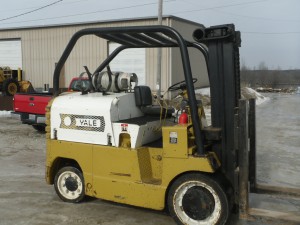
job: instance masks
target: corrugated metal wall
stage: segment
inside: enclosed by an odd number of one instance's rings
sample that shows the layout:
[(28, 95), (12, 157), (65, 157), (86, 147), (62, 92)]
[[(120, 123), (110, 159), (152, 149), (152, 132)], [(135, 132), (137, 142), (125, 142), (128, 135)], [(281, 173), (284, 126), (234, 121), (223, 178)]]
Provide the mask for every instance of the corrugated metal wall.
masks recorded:
[[(76, 25), (55, 27), (37, 28), (31, 28), (15, 30), (0, 30), (0, 39), (20, 38), (22, 42), (22, 50), (23, 78), (32, 82), (34, 87), (43, 87), (43, 84), (49, 84), (52, 88), (52, 79), (55, 66), (68, 42), (73, 34), (80, 29), (93, 27), (132, 26), (144, 26), (157, 24), (156, 19), (138, 19), (140, 20), (122, 21), (101, 23), (86, 25)], [(106, 41), (92, 36), (85, 36), (80, 39), (73, 50), (62, 72), (61, 86), (67, 87), (71, 79), (84, 71), (83, 66), (87, 65), (90, 71), (94, 71), (99, 64), (107, 57), (107, 49), (108, 45)], [(162, 91), (166, 90), (171, 82), (170, 76), (171, 70), (173, 77), (178, 75), (178, 59), (177, 53), (169, 49), (163, 49), (162, 58)], [(146, 83), (153, 89), (155, 89), (156, 79), (156, 65), (157, 49), (146, 49)], [(171, 17), (166, 17), (163, 21), (164, 25), (172, 26), (181, 31), (186, 33), (186, 27), (193, 26), (187, 23), (176, 21)], [(171, 55), (175, 58), (171, 60)]]

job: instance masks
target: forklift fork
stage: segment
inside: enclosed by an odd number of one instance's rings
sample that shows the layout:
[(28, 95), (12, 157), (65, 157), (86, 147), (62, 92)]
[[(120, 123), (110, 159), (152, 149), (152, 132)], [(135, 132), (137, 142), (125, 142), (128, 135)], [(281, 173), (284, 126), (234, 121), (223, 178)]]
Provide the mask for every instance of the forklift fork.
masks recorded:
[(274, 195), (289, 197), (300, 197), (300, 189), (263, 185), (257, 183), (256, 170), (256, 126), (255, 99), (251, 99), (249, 100), (239, 100), (238, 110), (236, 110), (237, 114), (235, 116), (235, 132), (238, 136), (237, 148), (238, 150), (239, 163), (236, 174), (238, 174), (238, 193), (237, 193), (239, 201), (239, 217), (243, 219), (264, 218), (274, 220), (281, 220), (292, 224), (296, 224), (300, 222), (300, 216), (292, 213), (275, 211), (249, 207), (249, 197), (250, 193)]

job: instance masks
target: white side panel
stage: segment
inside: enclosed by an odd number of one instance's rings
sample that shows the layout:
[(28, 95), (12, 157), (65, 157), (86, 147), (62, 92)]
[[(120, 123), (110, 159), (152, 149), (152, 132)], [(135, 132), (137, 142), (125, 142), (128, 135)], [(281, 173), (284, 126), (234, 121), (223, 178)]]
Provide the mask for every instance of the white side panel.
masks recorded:
[(160, 119), (156, 121), (149, 122), (147, 123), (142, 125), (121, 123), (113, 123), (114, 139), (115, 139), (116, 147), (119, 147), (119, 142), (120, 134), (123, 133), (127, 133), (130, 135), (131, 141), (131, 148), (137, 148), (142, 146), (145, 144), (150, 143), (158, 139), (162, 136)]
[(108, 95), (102, 95), (102, 93), (92, 93), (84, 95), (80, 93), (71, 93), (73, 94), (64, 95), (57, 97), (54, 101), (51, 108), (51, 138), (55, 139), (75, 142), (115, 146), (115, 142), (112, 127), (112, 122), (138, 117), (143, 115), (140, 109), (135, 106), (134, 95), (133, 93), (111, 93)]
[[(135, 106), (135, 104), (134, 93), (128, 93), (128, 94), (121, 97), (119, 97), (118, 106), (117, 105), (118, 111), (118, 120), (123, 120), (138, 117), (143, 116), (143, 114), (140, 110), (140, 109)], [(117, 120), (112, 121), (113, 122)]]
[(21, 44), (21, 40), (1, 40), (0, 43), (0, 67), (7, 66), (8, 66), (12, 69), (15, 69), (22, 68), (22, 57)]
[[(101, 105), (98, 105), (97, 98), (102, 98), (102, 93), (96, 93), (99, 95), (82, 95), (78, 92), (73, 94), (67, 95), (57, 97), (54, 101), (51, 108), (51, 138), (56, 138), (59, 140), (71, 141), (75, 142), (97, 144), (108, 145), (108, 135), (112, 134), (110, 109), (112, 100), (107, 98), (102, 99)], [(89, 123), (93, 124), (93, 120), (96, 121), (96, 125), (99, 125), (100, 120), (100, 126), (93, 128)], [(83, 126), (79, 125), (81, 119)]]

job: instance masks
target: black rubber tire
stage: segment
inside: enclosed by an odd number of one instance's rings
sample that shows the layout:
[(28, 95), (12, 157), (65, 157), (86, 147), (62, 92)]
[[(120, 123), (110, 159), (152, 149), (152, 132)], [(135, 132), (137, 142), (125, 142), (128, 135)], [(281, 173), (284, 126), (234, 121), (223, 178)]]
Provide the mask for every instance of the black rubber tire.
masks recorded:
[[(69, 166), (68, 166), (61, 168), (56, 174), (54, 180), (54, 187), (57, 194), (63, 201), (73, 203), (77, 203), (83, 200), (85, 196), (85, 186), (84, 179), (83, 175), (81, 171), (75, 167)], [(66, 183), (69, 182), (68, 184)]]
[[(180, 225), (184, 225), (197, 224), (197, 222), (203, 222), (200, 224), (213, 225), (224, 225), (228, 219), (229, 213), (229, 209), (228, 200), (226, 195), (224, 191), (218, 182), (208, 176), (198, 173), (190, 173), (192, 174), (187, 174), (180, 177), (172, 184), (168, 193), (167, 200), (168, 209), (170, 214), (176, 222), (176, 223)], [(193, 191), (192, 188), (198, 188), (202, 190), (197, 193), (205, 193), (205, 195), (201, 195), (201, 201), (196, 200), (196, 204), (195, 204), (195, 198), (190, 200), (188, 195), (188, 190)], [(189, 200), (192, 202), (188, 207), (192, 211), (186, 211), (184, 203)], [(194, 206), (199, 204), (203, 207), (206, 207), (206, 211), (202, 211)], [(206, 202), (203, 205), (203, 199), (208, 199), (209, 196), (212, 204), (213, 201), (213, 206)], [(193, 216), (200, 218), (200, 219), (193, 218)], [(187, 215), (189, 214), (194, 214), (191, 216)], [(173, 201), (176, 199), (178, 201)]]
[(33, 128), (37, 131), (41, 133), (45, 133), (45, 126), (41, 125), (32, 125)]
[(14, 79), (8, 79), (4, 81), (3, 86), (3, 90), (4, 94), (8, 96), (12, 96), (18, 92), (20, 92), (20, 87), (18, 81), (17, 81)]

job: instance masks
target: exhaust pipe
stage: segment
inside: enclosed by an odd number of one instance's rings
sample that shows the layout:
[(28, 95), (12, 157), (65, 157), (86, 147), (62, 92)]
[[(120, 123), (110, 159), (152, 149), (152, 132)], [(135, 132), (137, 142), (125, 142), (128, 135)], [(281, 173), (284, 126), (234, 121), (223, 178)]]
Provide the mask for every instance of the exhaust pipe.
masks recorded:
[(205, 34), (205, 30), (200, 28), (198, 29), (196, 29), (193, 33), (193, 37), (195, 41), (200, 42), (202, 42), (200, 41), (204, 38)]

